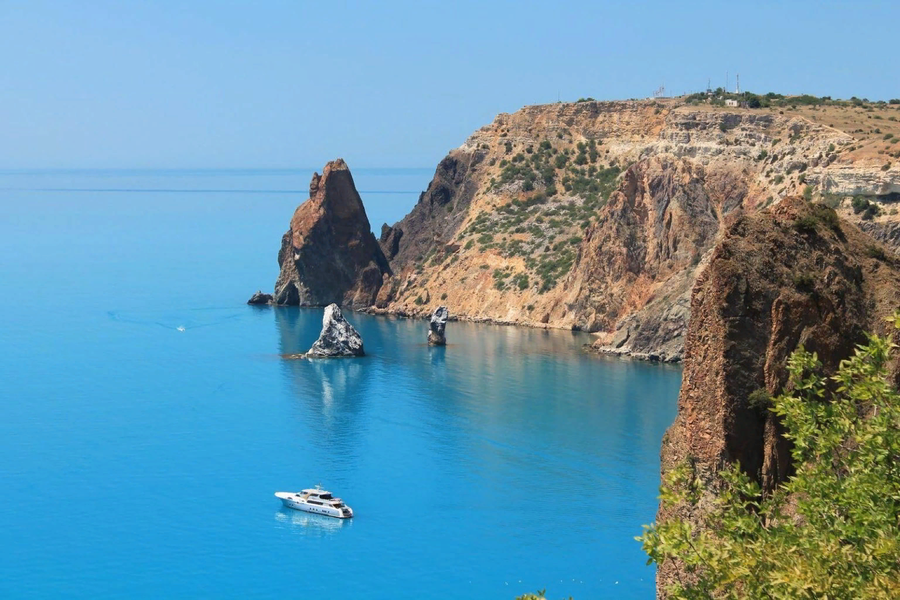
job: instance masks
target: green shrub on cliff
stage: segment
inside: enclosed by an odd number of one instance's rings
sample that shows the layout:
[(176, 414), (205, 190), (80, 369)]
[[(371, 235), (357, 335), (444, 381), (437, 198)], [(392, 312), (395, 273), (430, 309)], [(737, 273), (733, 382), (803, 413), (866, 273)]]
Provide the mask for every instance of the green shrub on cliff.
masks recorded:
[(862, 195), (853, 197), (851, 205), (855, 214), (859, 214), (862, 213), (862, 220), (870, 220), (876, 216), (878, 216), (880, 212), (880, 208), (877, 204), (870, 201)]
[(822, 196), (822, 203), (832, 209), (837, 209), (841, 204), (843, 200), (843, 196), (837, 194), (825, 192)]
[[(900, 597), (900, 393), (889, 381), (888, 366), (896, 347), (890, 338), (872, 336), (830, 377), (821, 376), (821, 365), (815, 354), (799, 349), (789, 360), (790, 382), (785, 393), (772, 399), (770, 410), (779, 416), (793, 448), (791, 452), (797, 473), (767, 497), (763, 497), (760, 487), (735, 465), (720, 472), (713, 484), (719, 492), (712, 496), (688, 463), (672, 471), (661, 489), (661, 507), (699, 514), (699, 526), (674, 518), (647, 526), (640, 540), (652, 563), (677, 562), (684, 577), (669, 589), (670, 598), (798, 598), (873, 599)], [(890, 319), (900, 330), (900, 311)]]

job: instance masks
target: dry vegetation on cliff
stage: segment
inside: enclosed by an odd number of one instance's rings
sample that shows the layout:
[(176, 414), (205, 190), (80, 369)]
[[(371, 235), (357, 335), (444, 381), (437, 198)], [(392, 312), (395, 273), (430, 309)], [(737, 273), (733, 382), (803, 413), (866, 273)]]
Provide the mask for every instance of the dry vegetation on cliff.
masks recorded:
[(350, 262), (370, 264), (364, 285), (350, 285), (354, 306), (375, 312), (424, 317), (439, 303), (450, 306), (454, 318), (583, 330), (597, 333), (596, 350), (662, 360), (680, 360), (689, 311), (689, 290), (726, 225), (741, 214), (776, 204), (789, 194), (834, 206), (844, 218), (861, 224), (871, 236), (891, 244), (900, 243), (900, 222), (896, 204), (900, 194), (900, 160), (887, 165), (882, 158), (900, 134), (898, 104), (842, 103), (806, 99), (802, 102), (774, 99), (767, 108), (735, 108), (678, 99), (611, 102), (589, 101), (526, 107), (513, 114), (502, 114), (445, 157), (414, 209), (399, 223), (384, 227), (379, 241), (385, 264), (368, 250)]
[[(500, 115), (447, 157), (412, 213), (381, 236), (395, 274), (379, 295), (377, 311), (423, 317), (437, 300), (450, 305), (457, 318), (585, 330), (598, 333), (598, 350), (665, 360), (681, 359), (690, 287), (729, 216), (771, 205), (790, 193), (829, 203), (850, 219), (873, 217), (873, 234), (887, 241), (900, 232), (892, 228), (893, 192), (900, 187), (900, 173), (853, 153), (858, 139), (821, 118), (839, 110), (857, 111), (854, 123), (869, 115), (868, 108), (806, 105), (748, 109), (690, 105), (676, 98), (663, 101), (585, 102), (526, 107), (516, 113)], [(873, 114), (895, 110), (894, 105), (872, 108)]]

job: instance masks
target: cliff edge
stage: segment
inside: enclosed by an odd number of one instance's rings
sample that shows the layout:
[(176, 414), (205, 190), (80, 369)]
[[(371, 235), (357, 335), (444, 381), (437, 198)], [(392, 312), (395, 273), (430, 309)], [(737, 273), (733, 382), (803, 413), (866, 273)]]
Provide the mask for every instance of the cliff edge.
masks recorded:
[(453, 308), (454, 319), (579, 330), (595, 334), (592, 351), (672, 362), (682, 361), (694, 282), (710, 260), (714, 246), (733, 222), (796, 195), (837, 208), (839, 215), (889, 246), (887, 252), (900, 253), (900, 160), (900, 152), (891, 142), (900, 139), (900, 106), (830, 105), (750, 109), (676, 98), (655, 100), (563, 103), (525, 107), (513, 114), (501, 114), (444, 157), (412, 211), (394, 225), (383, 224), (378, 241), (370, 233), (366, 215), (343, 160), (329, 163), (322, 177), (314, 176), (309, 201), (298, 208), (282, 241), (275, 304), (325, 305), (334, 302), (350, 309), (426, 319), (439, 303)]
[[(791, 196), (769, 210), (739, 218), (728, 228), (692, 290), (690, 323), (686, 337), (683, 379), (676, 420), (664, 437), (661, 455), (663, 475), (683, 461), (690, 461), (703, 480), (708, 482), (724, 465), (736, 462), (769, 491), (791, 473), (789, 448), (775, 416), (752, 399), (780, 393), (787, 380), (786, 359), (799, 345), (817, 353), (827, 372), (834, 372), (840, 361), (850, 356), (856, 344), (865, 341), (865, 332), (887, 333), (885, 318), (900, 306), (900, 260), (855, 226), (839, 218), (832, 209)], [(677, 567), (666, 563), (658, 569), (658, 591), (675, 580)], [(674, 517), (691, 519), (690, 514), (676, 512), (658, 515), (658, 521)], [(895, 378), (900, 371), (895, 363), (893, 371)]]
[[(593, 351), (675, 362), (682, 359), (692, 286), (724, 230), (744, 213), (754, 213), (792, 194), (831, 203), (850, 221), (867, 224), (872, 234), (890, 244), (897, 244), (895, 194), (900, 187), (899, 165), (882, 162), (892, 147), (874, 134), (847, 133), (848, 126), (865, 124), (871, 114), (862, 108), (830, 107), (815, 111), (724, 108), (669, 99), (653, 101), (579, 102), (526, 107), (512, 114), (501, 114), (441, 161), (430, 184), (410, 213), (396, 224), (383, 226), (380, 243), (393, 271), (379, 292), (372, 312), (425, 318), (438, 302), (452, 306), (457, 319), (581, 330), (596, 334)], [(896, 108), (881, 107), (885, 120), (894, 128)], [(871, 205), (868, 222), (858, 207)]]

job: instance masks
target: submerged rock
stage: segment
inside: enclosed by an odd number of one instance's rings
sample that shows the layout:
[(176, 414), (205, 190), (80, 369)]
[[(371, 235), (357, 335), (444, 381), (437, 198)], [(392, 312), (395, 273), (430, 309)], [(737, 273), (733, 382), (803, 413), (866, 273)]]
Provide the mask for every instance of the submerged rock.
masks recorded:
[(430, 321), (430, 327), (427, 340), (429, 345), (437, 345), (441, 346), (446, 345), (445, 329), (449, 314), (448, 309), (444, 306), (439, 306), (432, 315)]
[(307, 354), (308, 357), (341, 357), (364, 356), (363, 340), (357, 331), (343, 316), (341, 310), (337, 305), (332, 303), (325, 308), (322, 329), (320, 335)]
[(273, 296), (270, 294), (264, 293), (259, 290), (255, 292), (247, 302), (247, 304), (254, 305), (263, 305), (272, 303)]

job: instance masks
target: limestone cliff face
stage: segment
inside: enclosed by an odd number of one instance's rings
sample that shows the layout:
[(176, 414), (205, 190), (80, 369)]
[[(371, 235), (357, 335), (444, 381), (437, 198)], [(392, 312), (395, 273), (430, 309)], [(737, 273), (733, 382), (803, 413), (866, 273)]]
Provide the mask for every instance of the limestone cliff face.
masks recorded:
[(478, 165), (485, 153), (460, 149), (453, 151), (440, 162), (428, 187), (420, 196), (416, 206), (406, 217), (392, 227), (383, 226), (381, 239), (382, 247), (389, 260), (398, 268), (417, 264), (437, 247), (451, 239), (466, 217), (472, 199), (478, 187), (478, 181), (474, 176)]
[[(872, 133), (868, 142), (853, 134), (871, 115), (865, 111), (822, 120), (825, 112), (736, 109), (686, 105), (677, 99), (653, 101), (587, 102), (531, 106), (511, 114), (501, 114), (441, 160), (428, 187), (410, 213), (393, 226), (383, 225), (377, 250), (365, 232), (364, 215), (355, 190), (331, 194), (346, 199), (348, 234), (333, 209), (327, 219), (314, 201), (323, 191), (312, 192), (310, 207), (300, 207), (283, 241), (277, 303), (325, 304), (333, 302), (378, 313), (427, 318), (439, 303), (449, 306), (457, 319), (581, 330), (596, 333), (595, 351), (672, 361), (680, 361), (690, 307), (690, 289), (725, 227), (735, 218), (778, 203), (785, 196), (804, 193), (838, 206), (841, 215), (860, 224), (862, 217), (851, 210), (851, 196), (863, 193), (885, 209), (864, 226), (877, 238), (900, 247), (896, 202), (900, 185), (900, 161), (886, 165), (872, 144), (891, 145)], [(894, 127), (887, 115), (878, 124)]]
[[(801, 345), (817, 353), (827, 372), (833, 372), (870, 330), (885, 334), (887, 327), (884, 318), (900, 306), (900, 260), (852, 224), (838, 218), (832, 210), (794, 197), (758, 214), (741, 216), (730, 226), (694, 285), (677, 419), (664, 437), (662, 452), (662, 473), (689, 459), (705, 480), (724, 466), (737, 461), (769, 491), (791, 471), (789, 449), (774, 415), (747, 402), (751, 393), (762, 388), (772, 395), (780, 392), (787, 381), (786, 358)], [(659, 589), (674, 581), (674, 566), (663, 564), (658, 573)], [(659, 520), (677, 516), (660, 513)]]
[(891, 250), (896, 254), (900, 255), (900, 221), (888, 221), (882, 220), (877, 222), (871, 221), (861, 221), (859, 225), (861, 229), (879, 241), (885, 244), (887, 249)]
[(725, 218), (743, 206), (748, 196), (747, 174), (741, 169), (726, 165), (703, 165), (691, 160), (663, 154), (640, 161), (626, 171), (617, 190), (610, 195), (608, 204), (595, 225), (588, 229), (577, 259), (565, 283), (568, 289), (567, 306), (575, 313), (575, 326), (588, 331), (614, 332), (603, 337), (608, 343), (600, 348), (606, 352), (631, 354), (649, 352), (646, 356), (669, 361), (680, 360), (688, 315), (687, 304), (691, 284), (704, 254), (712, 246)]
[[(449, 244), (469, 214), (471, 201), (478, 188), (477, 166), (484, 156), (483, 152), (459, 149), (453, 151), (440, 162), (428, 187), (420, 196), (416, 205), (409, 214), (393, 226), (383, 225), (380, 240), (382, 251), (390, 262), (394, 271), (414, 272), (420, 265), (433, 256), (442, 256), (456, 252), (460, 249)], [(415, 284), (416, 279), (407, 277), (388, 278), (376, 301), (377, 307), (383, 309), (407, 287)]]
[(333, 303), (355, 309), (364, 308), (373, 305), (385, 275), (390, 275), (390, 268), (373, 234), (361, 200), (347, 166), (341, 158), (327, 163), (322, 174), (314, 174), (310, 186), (310, 198), (295, 210), (288, 232), (283, 236), (278, 261), (281, 270), (275, 285), (274, 303), (283, 305), (322, 306)]
[[(888, 199), (900, 175), (876, 162), (850, 158), (854, 136), (805, 117), (761, 111), (682, 106), (675, 101), (590, 102), (526, 107), (513, 114), (503, 114), (475, 133), (441, 162), (429, 187), (409, 215), (393, 227), (383, 226), (380, 243), (394, 270), (380, 290), (373, 312), (426, 317), (437, 303), (450, 305), (458, 318), (543, 327), (573, 328), (597, 333), (596, 351), (671, 361), (680, 361), (690, 308), (690, 289), (726, 224), (744, 212), (754, 212), (812, 184), (817, 197), (860, 192)], [(892, 240), (890, 225), (878, 225), (882, 240)], [(848, 198), (841, 214), (851, 215)]]

